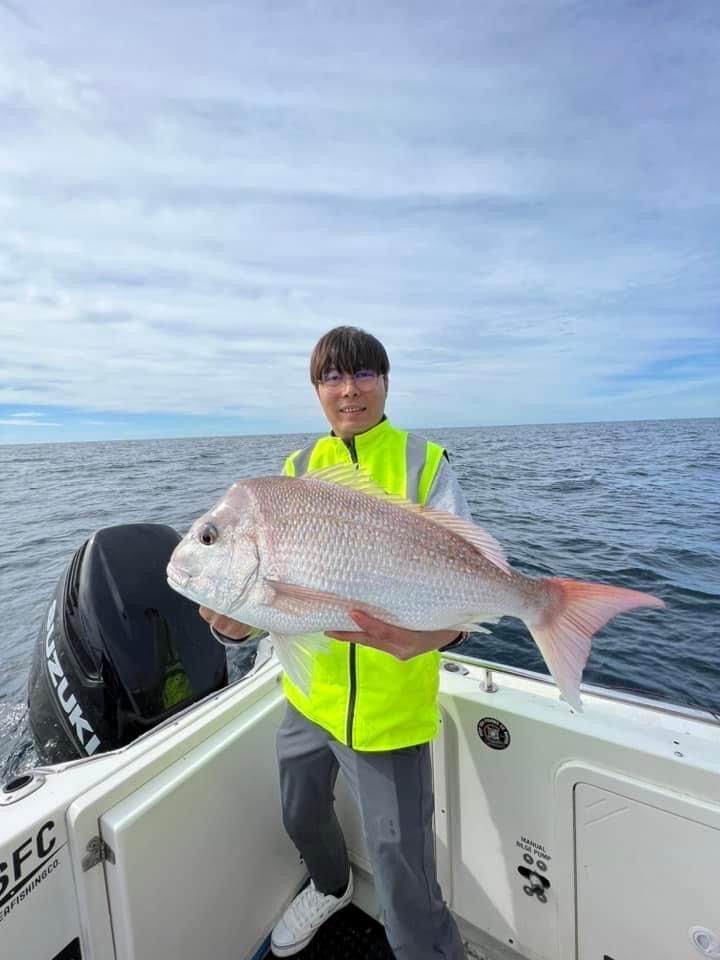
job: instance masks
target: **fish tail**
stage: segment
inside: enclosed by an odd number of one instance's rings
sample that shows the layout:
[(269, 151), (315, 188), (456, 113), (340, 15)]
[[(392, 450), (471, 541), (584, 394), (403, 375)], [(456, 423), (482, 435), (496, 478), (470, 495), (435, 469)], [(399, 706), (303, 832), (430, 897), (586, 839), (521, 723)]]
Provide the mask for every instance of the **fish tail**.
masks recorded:
[(649, 594), (613, 586), (589, 583), (560, 578), (544, 578), (541, 582), (550, 592), (549, 600), (539, 620), (527, 624), (564, 699), (578, 711), (582, 711), (579, 689), (583, 670), (589, 655), (593, 636), (613, 617), (625, 611), (640, 607), (664, 608), (665, 604), (662, 600)]

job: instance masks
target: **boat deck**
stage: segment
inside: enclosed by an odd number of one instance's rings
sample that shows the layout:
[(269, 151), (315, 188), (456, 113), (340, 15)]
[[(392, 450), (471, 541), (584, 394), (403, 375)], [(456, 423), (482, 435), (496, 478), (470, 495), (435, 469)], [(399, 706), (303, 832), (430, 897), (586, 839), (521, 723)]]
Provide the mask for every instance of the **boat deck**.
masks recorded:
[[(394, 960), (394, 955), (389, 946), (382, 926), (358, 908), (351, 904), (327, 920), (307, 947), (295, 955), (300, 960)], [(261, 957), (271, 960), (272, 956), (269, 946)]]

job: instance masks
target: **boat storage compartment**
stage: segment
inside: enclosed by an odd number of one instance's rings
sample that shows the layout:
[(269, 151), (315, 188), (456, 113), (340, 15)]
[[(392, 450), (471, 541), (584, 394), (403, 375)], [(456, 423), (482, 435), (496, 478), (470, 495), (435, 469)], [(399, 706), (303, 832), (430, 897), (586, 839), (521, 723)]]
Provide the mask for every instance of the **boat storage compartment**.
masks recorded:
[[(252, 957), (305, 877), (305, 870), (282, 826), (275, 754), (275, 734), (285, 706), (278, 685), (270, 679), (271, 695), (252, 703), (213, 733), (192, 745), (190, 733), (166, 747), (158, 737), (157, 748), (129, 763), (114, 777), (80, 797), (72, 806), (69, 819), (78, 856), (86, 859), (77, 879), (91, 956), (108, 960), (171, 960), (206, 957), (224, 960)], [(100, 865), (86, 860), (98, 829), (105, 852)], [(107, 910), (111, 931), (100, 929), (103, 909)]]
[(577, 901), (577, 960), (695, 960), (720, 957), (720, 809), (668, 792), (622, 779), (613, 784), (575, 783), (574, 796), (576, 889)]

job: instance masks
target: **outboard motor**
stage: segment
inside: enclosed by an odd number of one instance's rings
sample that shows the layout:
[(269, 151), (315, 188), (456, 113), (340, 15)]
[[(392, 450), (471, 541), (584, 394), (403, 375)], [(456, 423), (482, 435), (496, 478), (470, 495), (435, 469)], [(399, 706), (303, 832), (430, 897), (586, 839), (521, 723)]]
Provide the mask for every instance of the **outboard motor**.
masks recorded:
[(124, 745), (193, 702), (227, 685), (227, 666), (224, 648), (212, 638), (208, 625), (198, 616), (197, 605), (172, 590), (166, 582), (166, 565), (181, 536), (169, 526), (147, 523), (107, 527), (96, 532), (75, 554), (59, 581), (37, 639), (29, 680), (29, 719), (37, 752), (42, 763), (55, 763), (104, 752)]

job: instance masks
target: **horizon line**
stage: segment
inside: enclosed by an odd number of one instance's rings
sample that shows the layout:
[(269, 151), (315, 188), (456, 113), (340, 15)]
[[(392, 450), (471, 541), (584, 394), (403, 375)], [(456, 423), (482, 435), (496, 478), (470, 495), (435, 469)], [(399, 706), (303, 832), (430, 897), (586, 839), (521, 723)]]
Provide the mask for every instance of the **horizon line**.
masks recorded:
[[(36, 441), (29, 439), (25, 441), (5, 442), (0, 440), (0, 447), (114, 443), (145, 442), (161, 440), (211, 440), (262, 437), (304, 436), (308, 434), (325, 435), (321, 432), (316, 430), (302, 430), (290, 432), (264, 432), (231, 434), (142, 436), (101, 439), (52, 440)], [(567, 426), (634, 423), (659, 423), (663, 422), (719, 420), (720, 414), (713, 416), (687, 417), (671, 417), (589, 420), (549, 421), (525, 423), (494, 423), (465, 425), (445, 426), (400, 427), (410, 432), (418, 432), (434, 430), (475, 430), (528, 427)]]

